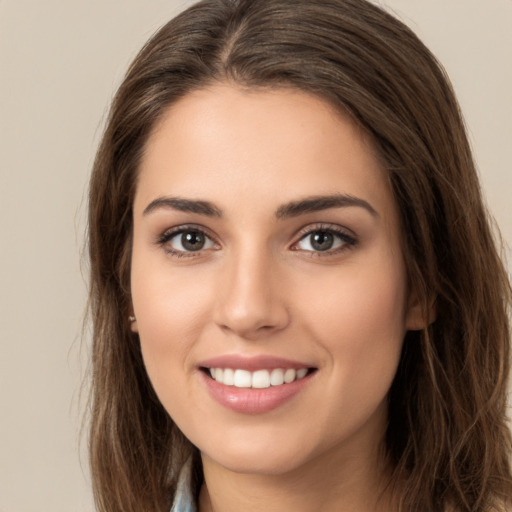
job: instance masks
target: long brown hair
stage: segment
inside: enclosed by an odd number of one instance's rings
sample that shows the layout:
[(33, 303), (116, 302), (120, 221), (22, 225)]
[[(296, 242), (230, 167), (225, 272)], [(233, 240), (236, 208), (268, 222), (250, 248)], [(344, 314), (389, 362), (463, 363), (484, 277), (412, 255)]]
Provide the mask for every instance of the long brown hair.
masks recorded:
[(133, 200), (140, 158), (152, 129), (168, 106), (193, 90), (217, 81), (230, 81), (249, 88), (290, 86), (320, 97), (348, 114), (371, 135), (389, 179), (401, 214), (405, 258), (411, 286), (427, 313), (435, 308), (437, 318), (426, 330), (407, 333), (399, 368), (389, 396), (389, 424), (386, 437), (386, 450), (395, 470), (392, 483), (399, 489), (400, 510), (435, 512), (442, 510), (489, 512), (512, 499), (511, 440), (506, 421), (506, 391), (509, 368), (509, 309), (512, 292), (492, 235), (459, 108), (446, 75), (433, 56), (406, 26), (366, 0), (203, 0), (166, 24), (138, 53), (115, 97), (91, 177), (89, 201), (90, 311), (93, 323), (92, 386), (90, 406), (90, 456), (96, 504), (100, 512), (167, 511), (173, 498), (178, 471), (187, 457), (196, 453), (158, 401), (145, 372), (138, 337), (129, 330), (130, 298), (129, 279)]

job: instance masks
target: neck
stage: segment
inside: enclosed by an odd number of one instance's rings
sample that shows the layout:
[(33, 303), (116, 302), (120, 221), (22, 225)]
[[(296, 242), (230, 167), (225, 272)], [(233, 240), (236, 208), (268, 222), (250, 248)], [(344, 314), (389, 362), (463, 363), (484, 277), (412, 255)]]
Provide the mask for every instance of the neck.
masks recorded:
[(361, 452), (332, 451), (328, 455), (328, 461), (325, 456), (310, 460), (307, 464), (281, 474), (251, 474), (235, 472), (220, 466), (206, 456), (202, 456), (205, 479), (200, 495), (199, 506), (200, 512), (238, 512), (243, 509), (252, 512), (280, 512), (284, 510), (293, 510), (297, 512), (309, 512), (313, 510), (320, 512), (387, 512), (394, 510), (389, 490), (386, 486), (389, 476), (388, 466), (379, 446), (373, 449)]

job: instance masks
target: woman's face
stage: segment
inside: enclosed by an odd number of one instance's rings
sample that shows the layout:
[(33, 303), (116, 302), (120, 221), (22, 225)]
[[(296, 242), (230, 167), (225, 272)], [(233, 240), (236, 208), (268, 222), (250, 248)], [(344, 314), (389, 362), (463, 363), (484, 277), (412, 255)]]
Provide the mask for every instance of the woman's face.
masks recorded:
[(157, 395), (177, 425), (210, 463), (241, 472), (276, 474), (290, 471), (327, 458), (372, 457), (384, 434), (386, 422), (386, 397), (397, 367), (406, 329), (419, 327), (415, 308), (408, 306), (405, 268), (401, 252), (399, 220), (390, 188), (368, 141), (352, 121), (334, 112), (327, 103), (304, 93), (286, 89), (248, 91), (227, 85), (218, 85), (191, 93), (170, 108), (149, 139), (141, 165), (134, 206), (134, 231), (131, 279), (134, 312), (146, 368)]

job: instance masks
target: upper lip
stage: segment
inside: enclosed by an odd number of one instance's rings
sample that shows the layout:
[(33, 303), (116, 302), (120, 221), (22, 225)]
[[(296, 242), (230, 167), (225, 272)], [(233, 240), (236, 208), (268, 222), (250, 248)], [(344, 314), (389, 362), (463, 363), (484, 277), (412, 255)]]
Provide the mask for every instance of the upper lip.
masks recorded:
[(270, 370), (278, 368), (285, 369), (291, 368), (296, 370), (304, 368), (313, 368), (311, 364), (268, 355), (250, 356), (243, 356), (236, 354), (228, 354), (208, 359), (199, 363), (199, 367), (208, 368), (220, 368), (241, 369), (249, 371), (264, 370)]

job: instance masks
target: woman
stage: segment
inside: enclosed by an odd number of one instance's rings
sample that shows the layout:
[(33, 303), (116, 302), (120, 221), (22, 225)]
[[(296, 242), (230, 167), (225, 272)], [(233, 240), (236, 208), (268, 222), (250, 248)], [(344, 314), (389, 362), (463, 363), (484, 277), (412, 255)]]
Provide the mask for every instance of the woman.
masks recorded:
[(505, 510), (512, 497), (509, 433), (506, 422), (510, 287), (491, 234), (458, 106), (442, 68), (412, 32), (385, 12), (364, 0), (207, 0), (194, 5), (162, 28), (138, 54), (116, 96), (91, 178), (89, 228), (91, 271), (90, 307), (94, 326), (90, 450), (95, 495), (99, 511), (224, 511), (228, 510), (475, 511)]

